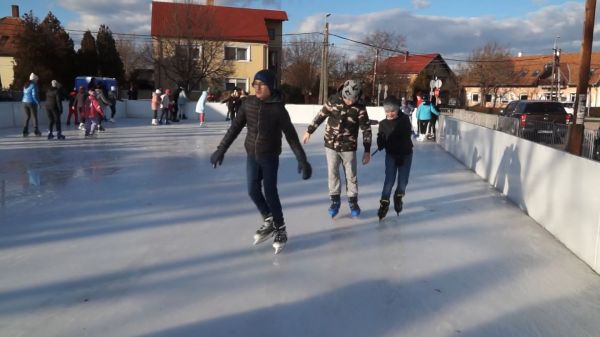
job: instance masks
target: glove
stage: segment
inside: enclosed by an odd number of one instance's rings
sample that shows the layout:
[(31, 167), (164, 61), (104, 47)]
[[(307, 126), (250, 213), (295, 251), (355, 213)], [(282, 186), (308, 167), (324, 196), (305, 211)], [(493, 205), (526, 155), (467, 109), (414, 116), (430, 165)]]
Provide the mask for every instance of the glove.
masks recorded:
[(299, 162), (298, 165), (298, 173), (301, 173), (302, 175), (302, 179), (305, 180), (309, 179), (311, 177), (312, 173), (312, 168), (310, 164), (306, 161), (302, 162)]
[(210, 161), (214, 168), (222, 164), (224, 157), (224, 151), (218, 149), (211, 155), (210, 160)]
[(384, 149), (386, 144), (385, 140), (385, 136), (383, 133), (379, 133), (377, 139), (377, 147), (379, 151), (383, 150)]

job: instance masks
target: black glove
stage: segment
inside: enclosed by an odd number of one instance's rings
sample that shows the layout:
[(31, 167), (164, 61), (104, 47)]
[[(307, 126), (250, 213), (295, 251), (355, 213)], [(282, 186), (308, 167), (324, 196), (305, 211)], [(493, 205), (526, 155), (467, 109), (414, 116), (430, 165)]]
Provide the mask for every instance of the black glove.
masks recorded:
[(211, 155), (210, 160), (210, 161), (214, 168), (222, 164), (224, 157), (224, 151), (218, 149)]
[(311, 177), (312, 173), (312, 168), (310, 164), (306, 161), (302, 162), (299, 162), (298, 165), (298, 173), (301, 173), (302, 175), (302, 179), (305, 180), (309, 179)]
[(385, 139), (385, 135), (383, 133), (379, 133), (377, 139), (377, 147), (379, 151), (383, 150), (385, 147), (386, 143)]

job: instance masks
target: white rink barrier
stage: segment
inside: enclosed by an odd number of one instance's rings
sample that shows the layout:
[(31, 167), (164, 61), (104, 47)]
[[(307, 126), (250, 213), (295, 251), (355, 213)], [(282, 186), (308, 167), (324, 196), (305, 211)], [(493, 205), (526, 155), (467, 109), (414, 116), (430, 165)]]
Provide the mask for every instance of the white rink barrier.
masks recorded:
[[(126, 100), (117, 102), (117, 112), (115, 117), (117, 120), (121, 118), (143, 118), (152, 119), (152, 112), (150, 106), (150, 100)], [(21, 127), (24, 125), (25, 117), (21, 102), (0, 102), (0, 128), (8, 128)], [(305, 105), (287, 104), (286, 108), (289, 112), (293, 123), (298, 124), (309, 124), (322, 107), (319, 105)], [(220, 103), (206, 103), (205, 119), (207, 122), (220, 121), (224, 121), (227, 113), (227, 108), (226, 104)], [(368, 107), (367, 110), (371, 120), (382, 120), (385, 116), (382, 107)], [(38, 114), (40, 128), (46, 128), (48, 124), (48, 120), (46, 111), (42, 102)], [(195, 109), (196, 101), (186, 103), (185, 111), (188, 118), (198, 119)], [(67, 105), (65, 102), (63, 112), (61, 119), (62, 123), (66, 123), (67, 113)], [(105, 112), (110, 116), (110, 108), (107, 107)], [(158, 114), (160, 117), (160, 110)]]
[(552, 234), (569, 249), (598, 273), (600, 273), (600, 180), (600, 162), (595, 161), (572, 155), (559, 149), (533, 142), (504, 133), (458, 120), (446, 115), (441, 117), (438, 143), (458, 160), (488, 182), (517, 205), (532, 218)]

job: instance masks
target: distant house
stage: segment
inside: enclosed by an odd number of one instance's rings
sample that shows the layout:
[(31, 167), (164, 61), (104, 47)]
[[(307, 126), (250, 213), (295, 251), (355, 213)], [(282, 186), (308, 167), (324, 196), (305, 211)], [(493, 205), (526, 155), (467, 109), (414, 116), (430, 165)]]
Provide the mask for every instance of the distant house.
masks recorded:
[[(264, 69), (270, 69), (276, 72), (280, 81), (281, 75), (282, 43), (282, 23), (288, 19), (287, 13), (283, 11), (204, 5), (162, 2), (154, 1), (152, 5), (152, 12), (151, 33), (155, 46), (155, 51), (166, 53), (171, 51), (161, 50), (159, 45), (161, 41), (185, 38), (201, 41), (211, 40), (224, 42), (218, 55), (212, 62), (220, 62), (227, 59), (232, 66), (232, 73), (219, 84), (220, 89), (231, 89), (236, 86), (249, 91), (254, 74), (258, 71)], [(155, 82), (162, 87), (171, 85), (161, 74), (160, 70), (155, 70)], [(195, 50), (197, 57), (201, 57), (203, 51), (199, 48)], [(193, 20), (183, 20), (184, 16)]]
[[(508, 83), (501, 83), (496, 97), (489, 94), (482, 98), (481, 89), (474, 83), (463, 83), (467, 106), (483, 105), (491, 108), (495, 97), (497, 107), (502, 107), (511, 101), (519, 99), (546, 100), (556, 99), (565, 103), (573, 103), (576, 99), (576, 89), (579, 79), (580, 53), (562, 53), (560, 57), (560, 72), (556, 71), (557, 75), (560, 74), (560, 96), (556, 94), (556, 84), (552, 88), (552, 73), (553, 55), (536, 55), (520, 56), (511, 58), (512, 66), (512, 77)], [(592, 54), (588, 92), (588, 99), (590, 106), (595, 107), (600, 106), (600, 91), (598, 87), (600, 83), (600, 52), (593, 52)]]
[(15, 5), (12, 5), (12, 16), (6, 17), (0, 19), (0, 80), (2, 88), (8, 88), (12, 83), (14, 79), (14, 73), (13, 69), (14, 65), (14, 57), (16, 54), (16, 39), (24, 30), (24, 25), (22, 20), (19, 15), (19, 6)]
[[(381, 64), (381, 70), (378, 72), (377, 81), (388, 86), (388, 94), (392, 94), (398, 97), (405, 97), (411, 101), (419, 90), (426, 93), (437, 94), (443, 105), (448, 104), (448, 102), (455, 102), (458, 97), (458, 83), (455, 75), (441, 55), (436, 53), (428, 54), (407, 54), (387, 58)], [(436, 79), (440, 80), (442, 84), (438, 91), (430, 89), (430, 81)]]

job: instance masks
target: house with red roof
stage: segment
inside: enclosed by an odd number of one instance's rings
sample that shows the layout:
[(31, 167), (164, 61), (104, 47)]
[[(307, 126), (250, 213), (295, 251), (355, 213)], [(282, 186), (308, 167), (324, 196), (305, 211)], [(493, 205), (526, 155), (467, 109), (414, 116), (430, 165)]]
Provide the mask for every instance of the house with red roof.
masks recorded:
[[(459, 96), (458, 82), (456, 76), (441, 55), (436, 53), (428, 54), (407, 54), (387, 58), (381, 62), (377, 77), (377, 82), (388, 86), (388, 95), (394, 95), (398, 97), (404, 97), (412, 101), (418, 92), (430, 93), (434, 96), (438, 97), (438, 103), (445, 105), (449, 102), (456, 102)], [(430, 83), (437, 80), (442, 84), (439, 88), (431, 88)]]
[(14, 73), (13, 69), (14, 65), (14, 57), (17, 51), (16, 44), (16, 39), (24, 30), (24, 24), (19, 15), (19, 5), (11, 5), (12, 15), (8, 17), (4, 17), (0, 19), (0, 80), (2, 88), (7, 88), (12, 84), (14, 77)]
[[(283, 11), (219, 6), (213, 5), (211, 0), (205, 5), (152, 1), (151, 33), (154, 43), (154, 51), (159, 57), (168, 57), (177, 51), (167, 47), (169, 41), (184, 39), (196, 41), (197, 47), (193, 49), (196, 58), (201, 59), (200, 66), (207, 67), (223, 66), (229, 70), (217, 83), (209, 83), (205, 81), (199, 86), (215, 85), (221, 90), (230, 90), (237, 86), (249, 92), (255, 72), (264, 69), (270, 69), (276, 72), (280, 81), (282, 52), (282, 23), (288, 20), (287, 13)], [(155, 69), (155, 81), (157, 87), (168, 87), (173, 85), (173, 80), (164, 75), (164, 70)]]
[[(467, 106), (483, 105), (491, 108), (496, 100), (496, 107), (503, 107), (511, 101), (520, 99), (541, 100), (558, 100), (570, 107), (575, 102), (577, 85), (579, 81), (580, 53), (561, 53), (559, 65), (555, 70), (556, 76), (553, 86), (552, 73), (554, 55), (523, 55), (512, 57), (508, 63), (511, 68), (511, 75), (508, 82), (499, 84), (499, 89), (495, 97), (491, 94), (483, 95), (478, 85), (467, 80), (463, 84), (466, 95)], [(592, 107), (600, 106), (600, 52), (592, 52), (591, 59), (590, 74), (588, 84), (588, 104)], [(556, 84), (560, 78), (560, 91)]]

